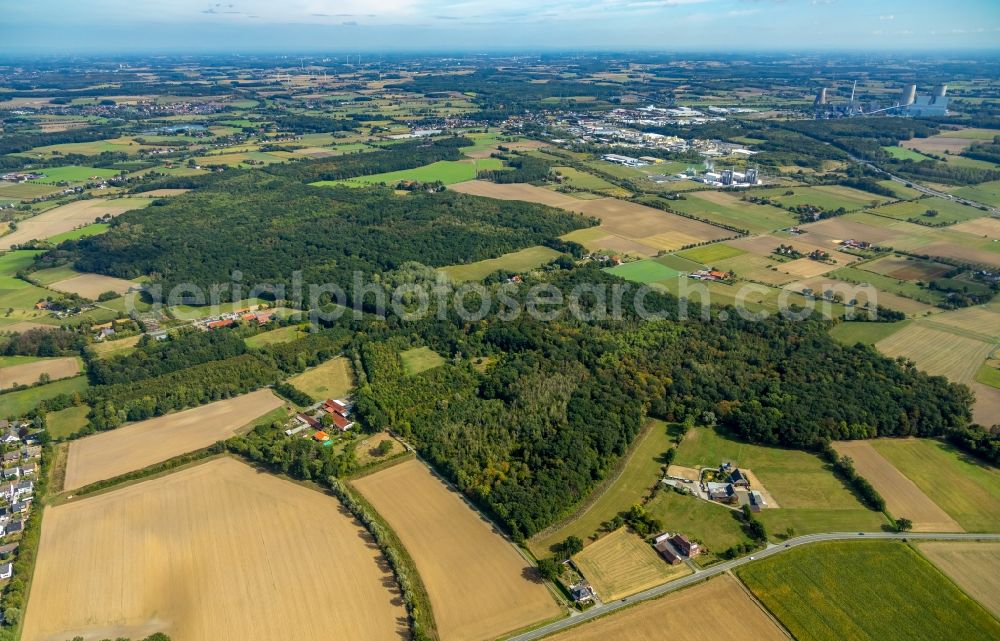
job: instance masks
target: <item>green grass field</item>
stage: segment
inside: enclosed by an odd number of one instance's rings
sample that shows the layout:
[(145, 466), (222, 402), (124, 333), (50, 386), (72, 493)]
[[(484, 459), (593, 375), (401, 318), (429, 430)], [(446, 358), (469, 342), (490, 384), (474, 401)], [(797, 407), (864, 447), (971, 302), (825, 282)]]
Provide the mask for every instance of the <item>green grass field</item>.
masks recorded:
[(864, 270), (863, 267), (844, 267), (830, 272), (827, 276), (831, 278), (857, 283), (868, 283), (877, 289), (909, 298), (932, 305), (936, 305), (944, 300), (944, 295), (937, 291), (921, 287), (914, 282), (902, 280)]
[(445, 184), (451, 184), (475, 179), (477, 171), (499, 169), (503, 166), (500, 160), (492, 158), (483, 159), (458, 161), (440, 161), (427, 165), (411, 169), (383, 173), (336, 181), (319, 181), (311, 184), (315, 186), (343, 185), (352, 186), (365, 186), (383, 183), (390, 187), (403, 180), (426, 182), (440, 181)]
[(50, 383), (0, 395), (0, 417), (17, 418), (22, 416), (36, 407), (42, 401), (63, 394), (71, 394), (75, 392), (81, 392), (86, 389), (88, 385), (86, 376), (80, 376), (61, 380)]
[(649, 283), (662, 281), (670, 279), (675, 279), (679, 276), (679, 272), (653, 259), (645, 259), (638, 261), (625, 263), (606, 269), (608, 273), (630, 281), (641, 283)]
[(953, 192), (954, 195), (965, 198), (996, 207), (1000, 207), (1000, 181), (995, 181), (969, 186), (963, 187)]
[(919, 197), (922, 193), (915, 189), (905, 186), (905, 185), (892, 180), (883, 180), (878, 182), (878, 184), (890, 190), (900, 199), (910, 199)]
[[(750, 544), (751, 540), (745, 535), (737, 518), (740, 514), (724, 506), (690, 496), (681, 495), (671, 489), (663, 487), (646, 506), (647, 512), (652, 516), (661, 520), (665, 530), (681, 532), (690, 538), (699, 541), (713, 556), (735, 545), (743, 543)], [(703, 564), (706, 559), (699, 559)]]
[(85, 404), (79, 406), (71, 407), (55, 412), (51, 412), (46, 415), (47, 430), (53, 438), (64, 438), (73, 435), (88, 424), (87, 415), (91, 408)]
[(248, 337), (244, 341), (248, 347), (255, 348), (263, 347), (269, 345), (284, 343), (303, 337), (306, 334), (297, 326), (287, 326), (258, 334), (254, 336)]
[(917, 162), (928, 159), (928, 157), (914, 150), (897, 146), (887, 146), (881, 148), (889, 154), (889, 155), (898, 160), (906, 160), (908, 159)]
[(880, 514), (864, 508), (857, 499), (818, 456), (799, 450), (760, 446), (741, 442), (727, 436), (720, 431), (708, 428), (691, 428), (678, 450), (674, 463), (689, 467), (718, 467), (724, 460), (753, 471), (780, 507), (761, 511), (761, 517), (772, 534), (782, 532), (793, 526), (798, 534), (830, 531), (831, 524), (850, 525), (849, 529), (879, 529), (886, 519)]
[(742, 229), (746, 229), (752, 233), (763, 233), (788, 227), (796, 223), (796, 219), (791, 213), (779, 208), (768, 205), (758, 205), (740, 200), (738, 195), (716, 192), (699, 192), (688, 192), (683, 200), (658, 200), (674, 211), (685, 213), (714, 222)]
[(853, 345), (859, 342), (872, 345), (881, 340), (888, 337), (907, 326), (912, 321), (906, 320), (888, 323), (880, 322), (845, 321), (831, 328), (829, 333), (836, 340), (847, 345)]
[(67, 264), (62, 266), (39, 270), (30, 273), (30, 278), (35, 281), (43, 285), (49, 285), (53, 283), (80, 275), (80, 273)]
[(481, 280), (487, 276), (499, 270), (505, 270), (513, 272), (526, 272), (550, 262), (561, 254), (557, 250), (542, 246), (534, 246), (494, 258), (461, 265), (455, 265), (444, 267), (439, 270), (452, 280), (458, 282)]
[(605, 190), (614, 190), (619, 189), (617, 186), (597, 176), (568, 167), (554, 167), (554, 170), (564, 177), (564, 184), (576, 189), (594, 190), (598, 191)]
[(49, 185), (28, 182), (20, 183), (14, 183), (0, 182), (0, 197), (18, 200), (28, 199), (45, 196), (52, 194), (60, 190), (60, 188)]
[[(883, 203), (889, 201), (886, 197), (844, 186), (834, 185), (823, 186), (779, 188), (759, 191), (754, 194), (764, 195), (787, 206), (795, 206), (808, 204), (816, 206), (826, 210), (835, 210), (842, 207), (849, 211), (869, 207), (874, 203)], [(790, 195), (784, 195), (789, 191), (794, 192)]]
[(1000, 370), (985, 363), (979, 368), (974, 379), (978, 382), (996, 388), (1000, 388)]
[(690, 272), (705, 268), (702, 264), (682, 257), (676, 254), (667, 254), (653, 259), (653, 260), (680, 272)]
[(402, 361), (405, 373), (412, 376), (419, 373), (439, 366), (444, 363), (444, 358), (440, 355), (427, 347), (410, 348), (400, 353), (400, 357)]
[(741, 567), (735, 572), (798, 641), (876, 640), (881, 641), (945, 641), (1000, 638), (1000, 623), (916, 552), (902, 542), (845, 541), (815, 544)]
[(968, 531), (991, 532), (1000, 531), (1000, 469), (974, 459), (948, 444), (930, 439), (879, 439), (872, 441), (873, 447), (902, 473), (915, 483), (924, 493)]
[(581, 511), (556, 529), (544, 531), (529, 541), (529, 548), (539, 557), (551, 555), (551, 546), (564, 540), (571, 535), (584, 540), (596, 533), (603, 523), (640, 502), (642, 498), (660, 479), (663, 456), (672, 444), (667, 425), (661, 421), (651, 420), (649, 426), (640, 436), (622, 469), (622, 473), (601, 492), (593, 502), (585, 504)]
[(25, 281), (15, 278), (16, 273), (26, 268), (32, 264), (35, 257), (44, 252), (40, 250), (17, 250), (0, 254), (0, 290), (17, 289), (30, 285)]
[(86, 182), (92, 177), (109, 177), (117, 175), (119, 172), (113, 169), (99, 168), (80, 166), (65, 166), (61, 167), (45, 168), (38, 171), (46, 177), (33, 182), (48, 184), (63, 182), (71, 183), (78, 182)]
[(744, 250), (721, 243), (713, 244), (694, 248), (676, 253), (680, 257), (706, 265), (711, 265), (718, 261), (742, 255), (746, 253)]
[(103, 233), (109, 229), (110, 225), (103, 223), (94, 223), (71, 231), (58, 234), (47, 239), (50, 243), (57, 244), (67, 240), (76, 240), (84, 237), (97, 235)]
[[(986, 212), (956, 202), (934, 197), (897, 203), (873, 209), (871, 213), (900, 220), (906, 220), (913, 219), (922, 221), (928, 224), (955, 223), (982, 217)], [(937, 216), (928, 216), (924, 214), (929, 211), (938, 211)]]

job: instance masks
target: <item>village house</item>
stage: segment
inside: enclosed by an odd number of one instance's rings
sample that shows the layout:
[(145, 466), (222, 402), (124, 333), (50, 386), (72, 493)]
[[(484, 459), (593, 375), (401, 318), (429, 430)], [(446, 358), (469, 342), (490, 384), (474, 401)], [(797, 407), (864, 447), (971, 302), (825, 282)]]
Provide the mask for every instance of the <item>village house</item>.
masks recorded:
[(750, 488), (750, 482), (746, 475), (738, 468), (736, 468), (729, 474), (728, 480), (733, 486), (741, 488)]
[(664, 539), (655, 543), (654, 547), (669, 564), (674, 565), (680, 564), (682, 560), (673, 547), (667, 539)]
[(21, 476), (26, 478), (34, 476), (37, 470), (37, 465), (34, 463), (27, 463), (20, 467)]
[(0, 559), (6, 559), (10, 557), (19, 547), (19, 543), (15, 542), (0, 546)]
[(29, 459), (40, 458), (42, 450), (41, 446), (26, 446), (21, 449), (21, 454), (22, 458)]
[(0, 580), (6, 579), (10, 579), (13, 575), (13, 568), (12, 563), (9, 562), (4, 564), (0, 565)]
[(685, 535), (678, 533), (668, 539), (671, 544), (682, 554), (690, 558), (697, 556), (701, 553), (701, 549), (699, 543), (691, 542)]
[(584, 603), (593, 601), (596, 596), (596, 592), (589, 582), (581, 579), (580, 581), (569, 588), (570, 593), (574, 601), (578, 603)]

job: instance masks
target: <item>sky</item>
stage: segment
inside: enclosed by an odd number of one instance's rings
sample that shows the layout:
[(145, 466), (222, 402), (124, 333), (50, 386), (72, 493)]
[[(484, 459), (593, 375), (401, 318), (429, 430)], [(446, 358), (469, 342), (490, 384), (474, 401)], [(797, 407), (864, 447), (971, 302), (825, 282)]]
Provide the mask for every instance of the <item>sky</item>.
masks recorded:
[(176, 53), (317, 51), (334, 52), (557, 50), (802, 50), (925, 50), (1000, 49), (1000, 0), (222, 0), (0, 0), (0, 53), (25, 55), (148, 52)]

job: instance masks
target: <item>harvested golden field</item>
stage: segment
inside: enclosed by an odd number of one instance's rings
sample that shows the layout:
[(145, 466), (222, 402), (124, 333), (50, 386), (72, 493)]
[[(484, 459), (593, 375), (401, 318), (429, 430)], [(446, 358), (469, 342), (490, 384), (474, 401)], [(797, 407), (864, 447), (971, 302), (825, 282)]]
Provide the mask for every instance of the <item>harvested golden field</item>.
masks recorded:
[(1000, 239), (1000, 219), (991, 217), (982, 217), (956, 224), (950, 227), (951, 230), (967, 233), (977, 236), (981, 236), (996, 239)]
[(994, 542), (922, 542), (917, 545), (919, 551), (969, 595), (978, 601), (995, 615), (1000, 617), (1000, 543)]
[[(604, 249), (643, 256), (654, 256), (661, 250), (670, 251), (679, 249), (686, 245), (730, 237), (732, 232), (694, 220), (635, 203), (611, 198), (580, 199), (543, 188), (520, 184), (496, 184), (483, 181), (471, 181), (450, 186), (454, 190), (476, 195), (507, 200), (522, 200), (553, 206), (600, 219), (601, 223), (597, 230), (587, 230), (588, 234), (573, 236), (583, 229), (566, 236), (593, 249)], [(598, 236), (598, 230), (605, 232)]]
[(135, 282), (108, 276), (88, 273), (73, 277), (50, 284), (49, 288), (57, 291), (73, 293), (95, 301), (101, 294), (110, 291), (120, 294), (124, 294), (134, 287), (139, 287)]
[(449, 189), (463, 193), (503, 200), (517, 200), (542, 204), (574, 211), (579, 211), (576, 206), (586, 201), (551, 190), (523, 183), (501, 184), (478, 180), (452, 184)]
[(71, 377), (80, 373), (80, 360), (75, 357), (64, 357), (47, 359), (0, 368), (0, 389), (4, 389), (18, 385), (31, 385), (38, 382), (41, 374), (47, 374), (51, 380), (56, 380)]
[(827, 263), (806, 258), (802, 258), (779, 264), (776, 268), (780, 271), (797, 278), (810, 278), (823, 275), (838, 268), (838, 265)]
[(900, 146), (905, 148), (937, 155), (944, 155), (946, 151), (955, 154), (959, 154), (978, 140), (938, 135), (925, 138), (915, 138), (911, 140), (901, 142)]
[(943, 375), (956, 382), (971, 383), (979, 367), (985, 360), (992, 350), (992, 345), (982, 341), (956, 335), (921, 324), (915, 323), (876, 343), (876, 348), (884, 354), (893, 358), (903, 356), (915, 362), (918, 368), (934, 375)]
[(685, 641), (714, 641), (730, 638), (758, 641), (786, 641), (790, 638), (768, 615), (735, 578), (727, 573), (703, 583), (580, 626), (550, 637), (548, 641), (647, 641), (651, 639), (681, 639)]
[(1000, 415), (1000, 389), (977, 382), (973, 382), (970, 386), (976, 398), (973, 408), (973, 420), (982, 425), (992, 425), (996, 424)]
[(892, 255), (864, 264), (861, 268), (867, 271), (901, 280), (932, 280), (942, 276), (954, 268), (948, 265), (931, 261), (919, 260), (897, 255)]
[(349, 361), (346, 357), (336, 357), (291, 378), (287, 382), (291, 384), (317, 401), (328, 399), (342, 399), (349, 395), (354, 386), (354, 380)]
[(731, 237), (733, 233), (721, 228), (636, 203), (610, 198), (602, 198), (582, 201), (571, 209), (602, 220), (600, 228), (615, 236), (643, 244), (656, 250), (673, 251), (688, 245)]
[(437, 627), (443, 641), (474, 641), (497, 638), (509, 632), (558, 616), (560, 609), (542, 583), (529, 578), (531, 565), (494, 528), (467, 505), (462, 498), (431, 473), (421, 462), (412, 459), (352, 482), (395, 531), (412, 557), (429, 595)]
[(93, 343), (90, 347), (96, 354), (99, 359), (110, 358), (114, 356), (133, 351), (138, 342), (142, 338), (142, 334), (114, 340), (106, 340), (101, 342)]
[(158, 198), (162, 198), (176, 196), (189, 192), (191, 189), (177, 188), (162, 188), (143, 192), (142, 193), (143, 197)]
[(903, 235), (885, 227), (878, 227), (855, 220), (845, 216), (840, 216), (804, 225), (800, 227), (806, 234), (798, 238), (804, 238), (821, 245), (828, 246), (843, 240), (852, 239), (879, 244), (888, 242), (891, 246), (893, 240)]
[(996, 252), (951, 242), (935, 242), (930, 244), (917, 247), (916, 251), (921, 254), (949, 258), (962, 261), (969, 261), (1000, 268), (1000, 252)]
[(406, 614), (386, 563), (362, 527), (344, 512), (335, 498), (255, 470), (231, 458), (219, 458), (172, 474), (46, 510), (22, 638), (26, 641), (64, 641), (78, 635), (90, 641), (125, 636), (137, 639), (160, 630), (176, 641), (218, 641), (295, 639), (299, 641), (341, 639), (380, 641), (407, 637)]
[(116, 216), (127, 211), (144, 207), (150, 203), (152, 199), (132, 198), (107, 200), (101, 199), (80, 200), (50, 210), (19, 222), (17, 230), (0, 238), (0, 250), (8, 250), (14, 245), (37, 239), (45, 239), (62, 233), (71, 231), (81, 226), (93, 223), (96, 217), (107, 215)]
[(670, 566), (653, 547), (625, 528), (620, 528), (586, 547), (573, 557), (573, 561), (583, 575), (593, 586), (603, 601), (610, 601), (619, 599), (691, 573), (691, 569), (685, 564)]
[(229, 399), (135, 423), (73, 441), (70, 446), (64, 485), (64, 490), (73, 490), (97, 481), (111, 478), (161, 462), (182, 454), (203, 448), (230, 437), (241, 427), (282, 405), (283, 401), (265, 389)]
[(834, 443), (833, 447), (840, 454), (851, 458), (858, 473), (869, 481), (884, 498), (889, 512), (896, 518), (904, 517), (913, 521), (913, 530), (917, 532), (963, 532), (963, 528), (941, 508), (922, 492), (910, 479), (905, 476), (880, 454), (867, 441), (844, 441)]
[(987, 306), (976, 306), (963, 308), (949, 311), (936, 315), (933, 321), (959, 330), (1000, 340), (1000, 309)]

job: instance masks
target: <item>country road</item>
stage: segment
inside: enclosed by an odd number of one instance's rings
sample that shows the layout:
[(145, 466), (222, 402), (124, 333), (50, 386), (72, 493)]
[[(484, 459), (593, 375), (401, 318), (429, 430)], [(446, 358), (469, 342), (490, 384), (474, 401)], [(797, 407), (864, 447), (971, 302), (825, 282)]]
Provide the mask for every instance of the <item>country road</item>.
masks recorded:
[(506, 641), (533, 641), (563, 630), (608, 614), (636, 603), (656, 598), (726, 572), (740, 566), (801, 546), (824, 541), (888, 539), (903, 540), (925, 539), (930, 540), (969, 540), (1000, 541), (1000, 534), (952, 533), (836, 532), (798, 536), (778, 544), (771, 544), (766, 548), (749, 556), (720, 563), (690, 575), (665, 583), (627, 598), (605, 603), (579, 614), (574, 614), (568, 617), (513, 637), (509, 637)]
[(951, 200), (965, 205), (987, 210), (991, 215), (996, 216), (1000, 215), (1000, 209), (971, 200), (929, 188), (913, 181), (904, 179), (894, 175), (882, 169), (870, 162), (851, 156), (851, 160), (861, 164), (876, 172), (885, 176), (890, 180), (916, 190), (926, 195), (939, 197), (947, 200)]

